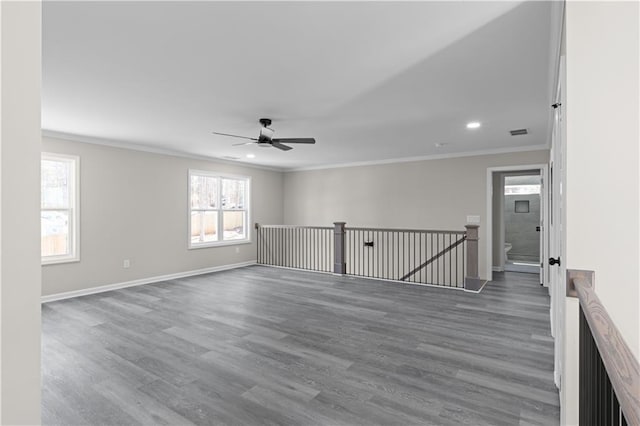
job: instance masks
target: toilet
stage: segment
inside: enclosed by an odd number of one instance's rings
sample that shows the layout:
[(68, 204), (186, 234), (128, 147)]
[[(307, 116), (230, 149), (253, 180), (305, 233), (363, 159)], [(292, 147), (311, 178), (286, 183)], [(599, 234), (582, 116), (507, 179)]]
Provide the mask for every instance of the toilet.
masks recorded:
[(505, 243), (504, 246), (505, 258), (505, 262), (508, 261), (508, 253), (512, 248), (512, 244), (510, 243)]

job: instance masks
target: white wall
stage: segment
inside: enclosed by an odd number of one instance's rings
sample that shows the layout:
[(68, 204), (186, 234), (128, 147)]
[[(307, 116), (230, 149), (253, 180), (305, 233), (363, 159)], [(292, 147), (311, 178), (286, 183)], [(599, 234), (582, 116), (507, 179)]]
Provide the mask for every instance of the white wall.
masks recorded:
[[(219, 163), (49, 138), (43, 138), (43, 151), (79, 155), (80, 162), (80, 262), (43, 266), (43, 295), (48, 295), (147, 278), (256, 260), (256, 244), (249, 244), (187, 250), (188, 186), (187, 174), (190, 168), (251, 176), (251, 222), (281, 224), (283, 219), (283, 180), (281, 172), (224, 163)], [(123, 268), (123, 259), (131, 259), (131, 268)]]
[[(639, 182), (639, 115), (639, 2), (566, 2), (566, 87), (567, 163), (566, 190), (567, 214), (566, 264), (569, 269), (595, 270), (595, 290), (610, 315), (636, 357), (640, 359)], [(563, 378), (565, 389), (565, 423), (571, 424), (577, 421), (577, 348), (571, 344), (575, 337), (577, 314), (576, 303), (567, 303), (566, 331), (567, 335), (565, 374)]]
[(40, 157), (40, 93), (41, 71), (41, 2), (2, 2), (0, 4), (1, 52), (1, 78), (0, 87), (2, 98), (0, 113), (0, 204), (1, 208), (0, 231), (0, 334), (1, 338), (0, 365), (0, 424), (40, 424), (40, 241), (39, 195)]
[(284, 180), (284, 220), (286, 224), (309, 225), (330, 225), (335, 221), (345, 221), (352, 226), (464, 230), (467, 215), (481, 215), (480, 241), (480, 277), (486, 279), (486, 244), (481, 243), (485, 239), (486, 221), (486, 175), (488, 167), (548, 163), (548, 151), (527, 152), (398, 163), (292, 172), (286, 173)]
[(596, 271), (596, 283), (595, 290), (637, 357), (640, 357), (640, 313), (638, 301), (640, 297), (639, 240), (639, 116), (639, 54), (638, 2), (567, 2), (567, 110), (567, 267), (571, 269), (587, 269)]

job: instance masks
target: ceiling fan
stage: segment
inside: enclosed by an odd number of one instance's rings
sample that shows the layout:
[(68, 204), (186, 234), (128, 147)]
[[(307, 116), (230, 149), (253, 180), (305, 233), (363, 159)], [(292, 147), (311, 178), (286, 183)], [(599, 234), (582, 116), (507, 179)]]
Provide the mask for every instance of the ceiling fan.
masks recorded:
[(285, 151), (291, 150), (293, 148), (282, 143), (295, 144), (295, 143), (304, 144), (315, 144), (315, 138), (273, 138), (274, 130), (268, 127), (272, 124), (272, 120), (267, 118), (262, 118), (258, 121), (263, 125), (260, 130), (260, 134), (258, 138), (254, 138), (236, 135), (217, 132), (212, 132), (213, 134), (251, 140), (253, 142), (234, 144), (234, 146), (256, 144), (261, 147), (267, 147), (272, 146), (278, 149)]

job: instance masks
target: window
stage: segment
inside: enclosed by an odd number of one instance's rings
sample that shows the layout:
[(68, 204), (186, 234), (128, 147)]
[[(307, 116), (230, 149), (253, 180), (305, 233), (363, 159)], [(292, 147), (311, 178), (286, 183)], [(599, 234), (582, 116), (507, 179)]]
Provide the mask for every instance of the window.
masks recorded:
[(79, 157), (57, 154), (43, 153), (41, 157), (41, 258), (43, 264), (49, 264), (75, 261), (79, 260), (78, 233), (78, 177)]
[(540, 194), (541, 190), (541, 184), (522, 184), (520, 185), (505, 185), (505, 195), (519, 195), (536, 194)]
[(224, 175), (211, 172), (189, 170), (189, 208), (190, 212), (189, 225), (189, 248), (195, 248), (238, 243), (249, 241), (248, 212), (250, 181), (248, 177)]

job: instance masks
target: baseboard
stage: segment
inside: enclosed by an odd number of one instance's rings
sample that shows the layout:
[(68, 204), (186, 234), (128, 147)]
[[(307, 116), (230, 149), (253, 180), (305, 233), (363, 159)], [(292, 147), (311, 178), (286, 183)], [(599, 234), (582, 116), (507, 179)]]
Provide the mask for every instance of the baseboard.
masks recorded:
[(293, 270), (302, 272), (306, 272), (332, 275), (338, 277), (342, 277), (350, 279), (362, 279), (380, 281), (389, 282), (399, 284), (404, 284), (437, 288), (452, 290), (464, 290), (464, 287), (452, 287), (443, 285), (439, 285), (424, 283), (379, 278), (362, 276), (346, 274), (342, 274), (331, 272), (312, 270), (279, 266), (275, 265), (270, 265), (264, 264), (260, 266), (266, 267)]
[(504, 267), (493, 266), (492, 269), (495, 272), (504, 272)]
[(467, 292), (476, 293), (480, 293), (481, 291), (487, 283), (489, 281), (477, 278), (465, 278), (465, 284), (464, 291)]
[(255, 260), (233, 264), (212, 267), (158, 276), (111, 284), (91, 288), (72, 291), (54, 294), (41, 297), (41, 303), (44, 303), (77, 297), (110, 291), (124, 288), (159, 282), (164, 281), (215, 272), (244, 267), (256, 264)]

